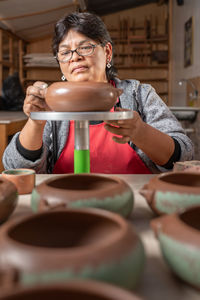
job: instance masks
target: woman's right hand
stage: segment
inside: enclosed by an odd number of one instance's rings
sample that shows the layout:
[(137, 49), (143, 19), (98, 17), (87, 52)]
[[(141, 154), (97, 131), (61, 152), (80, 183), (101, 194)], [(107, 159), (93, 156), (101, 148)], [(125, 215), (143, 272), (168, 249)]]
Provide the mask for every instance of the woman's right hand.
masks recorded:
[[(29, 117), (30, 117), (30, 113), (33, 112), (43, 111), (50, 110), (44, 99), (45, 97), (46, 92), (48, 85), (44, 82), (38, 81), (33, 84), (33, 85), (28, 87), (26, 93), (26, 97), (24, 101), (23, 112)], [(47, 122), (45, 121), (39, 121), (31, 120), (35, 123), (43, 125)]]

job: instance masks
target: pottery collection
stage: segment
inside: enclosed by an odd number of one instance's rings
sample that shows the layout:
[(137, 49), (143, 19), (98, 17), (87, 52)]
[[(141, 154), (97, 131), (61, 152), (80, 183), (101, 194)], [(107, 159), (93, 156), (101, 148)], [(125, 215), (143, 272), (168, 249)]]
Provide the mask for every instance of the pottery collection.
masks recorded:
[(118, 97), (122, 94), (122, 90), (115, 87), (108, 83), (92, 82), (55, 82), (48, 87), (45, 97), (45, 101), (51, 110), (61, 112), (67, 112), (100, 111), (108, 111), (112, 108), (116, 101)]
[(31, 193), (35, 185), (35, 171), (31, 169), (24, 169), (20, 168), (22, 169), (12, 169), (6, 170), (2, 172), (2, 177), (7, 179), (15, 184), (16, 188), (17, 188), (18, 194), (22, 195), (23, 194), (27, 194)]
[(11, 220), (4, 224), (0, 231), (0, 239), (1, 243), (0, 252), (0, 265), (2, 269), (8, 267), (16, 271), (20, 280), (20, 285), (25, 286), (40, 284), (52, 283), (72, 279), (88, 278), (106, 282), (130, 289), (135, 287), (142, 273), (144, 265), (145, 257), (143, 245), (139, 237), (133, 230), (132, 226), (119, 215), (99, 209), (88, 208), (86, 209), (73, 209), (43, 212), (24, 217)]
[(174, 273), (182, 279), (193, 286), (200, 288), (200, 206), (188, 208), (183, 212), (169, 215), (162, 216), (155, 219), (150, 223), (159, 241), (162, 253), (165, 260)]
[(11, 215), (15, 208), (17, 204), (18, 196), (17, 189), (13, 183), (6, 179), (1, 177), (0, 180), (0, 223), (2, 223)]
[(50, 209), (92, 207), (99, 208), (115, 212), (127, 218), (131, 213), (133, 209), (133, 194), (132, 190), (127, 183), (119, 178), (112, 176), (106, 176), (90, 174), (70, 174), (68, 175), (51, 178), (36, 186), (32, 193), (32, 199), (31, 199), (33, 211), (41, 211)]
[(154, 177), (155, 178), (150, 179), (149, 183), (145, 184), (141, 190), (140, 189), (140, 194), (145, 197), (149, 205), (154, 212), (159, 215), (166, 214), (170, 214), (181, 210), (187, 207), (194, 205), (200, 205), (200, 175), (196, 172), (167, 172), (169, 173), (164, 173)]
[(38, 300), (42, 299), (43, 300), (53, 300), (57, 299), (64, 300), (62, 299), (77, 300), (139, 300), (139, 297), (122, 289), (121, 288), (104, 283), (91, 280), (77, 280), (75, 281), (70, 281), (66, 283), (62, 284), (56, 284), (44, 286), (31, 287), (27, 288), (15, 288), (14, 292), (10, 291), (5, 292), (1, 292), (0, 299), (3, 300)]

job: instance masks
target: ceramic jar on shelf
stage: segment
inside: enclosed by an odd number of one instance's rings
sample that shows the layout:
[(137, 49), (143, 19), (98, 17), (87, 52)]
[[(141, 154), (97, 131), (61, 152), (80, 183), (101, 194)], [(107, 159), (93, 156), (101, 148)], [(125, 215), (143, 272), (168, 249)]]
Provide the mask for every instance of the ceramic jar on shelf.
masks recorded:
[(11, 215), (15, 208), (17, 204), (18, 196), (17, 188), (16, 187), (13, 183), (6, 179), (1, 176), (0, 179), (0, 223), (2, 223), (7, 220), (7, 218)]

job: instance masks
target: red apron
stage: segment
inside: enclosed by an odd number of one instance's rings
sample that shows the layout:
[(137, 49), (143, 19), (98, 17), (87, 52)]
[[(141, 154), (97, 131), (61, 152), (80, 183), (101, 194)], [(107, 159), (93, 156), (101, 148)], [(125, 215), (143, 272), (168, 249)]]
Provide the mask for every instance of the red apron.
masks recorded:
[[(90, 172), (93, 173), (121, 174), (151, 174), (150, 170), (147, 167), (140, 158), (136, 152), (132, 149), (128, 143), (124, 144), (119, 144), (113, 141), (112, 138), (113, 134), (107, 131), (104, 127), (104, 122), (99, 124), (93, 125), (89, 125), (90, 147)], [(55, 174), (70, 173), (74, 173), (74, 121), (70, 121), (70, 125), (69, 134), (66, 144), (59, 158), (54, 167), (53, 172)]]

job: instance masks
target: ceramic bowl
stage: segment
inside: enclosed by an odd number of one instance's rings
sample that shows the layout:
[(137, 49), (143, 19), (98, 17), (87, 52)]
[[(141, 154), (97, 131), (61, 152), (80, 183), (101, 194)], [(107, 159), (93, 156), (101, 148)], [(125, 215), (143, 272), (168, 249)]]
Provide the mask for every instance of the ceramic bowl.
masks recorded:
[(0, 179), (0, 223), (4, 222), (12, 213), (14, 210), (17, 204), (18, 196), (17, 189), (13, 183), (6, 179), (1, 176)]
[(159, 215), (166, 214), (170, 214), (179, 211), (184, 208), (189, 207), (193, 205), (200, 205), (200, 177), (198, 173), (186, 172), (167, 172), (159, 175), (151, 179), (148, 183), (144, 185), (140, 192), (146, 199), (149, 205), (154, 212)]
[(31, 169), (24, 169), (20, 168), (22, 169), (12, 169), (6, 170), (2, 172), (2, 176), (10, 181), (14, 183), (17, 188), (19, 194), (27, 194), (31, 193), (35, 185), (35, 171)]
[(118, 287), (104, 283), (91, 280), (76, 280), (63, 284), (56, 284), (52, 285), (40, 286), (28, 288), (15, 288), (15, 290), (1, 292), (0, 299), (3, 300), (38, 300), (43, 299), (53, 300), (57, 299), (64, 300), (62, 299), (77, 300), (139, 300), (139, 297), (133, 294)]
[(10, 268), (16, 270), (21, 285), (28, 286), (49, 283), (78, 278), (88, 278), (108, 282), (126, 288), (131, 289), (135, 287), (143, 270), (145, 254), (141, 240), (133, 230), (132, 226), (121, 217), (116, 214), (98, 209), (72, 209), (61, 211), (49, 211), (11, 220), (3, 225), (0, 231), (0, 269)]
[(111, 176), (105, 176), (90, 174), (71, 174), (62, 176), (51, 178), (36, 186), (32, 193), (32, 197), (31, 202), (33, 211), (40, 211), (49, 209), (66, 208), (92, 207), (105, 209), (111, 211), (118, 213), (123, 216), (126, 217), (130, 215), (133, 209), (133, 194), (132, 190), (127, 183), (117, 177)]
[(164, 258), (167, 263), (174, 273), (180, 277), (180, 278), (198, 288), (200, 288), (200, 206), (196, 207), (192, 207), (185, 210), (185, 212), (168, 215), (157, 218), (152, 221), (151, 224), (160, 243), (161, 250)]
[(50, 108), (54, 111), (65, 112), (70, 112), (93, 111), (109, 111), (114, 105), (117, 99), (123, 91), (116, 88), (109, 83), (89, 82), (55, 82), (48, 87), (45, 98), (46, 102)]
[(192, 170), (196, 171), (200, 171), (200, 161), (196, 160), (191, 160), (193, 161), (189, 161), (177, 162), (175, 163), (173, 169), (174, 172), (181, 171), (187, 171), (188, 169), (195, 168)]

